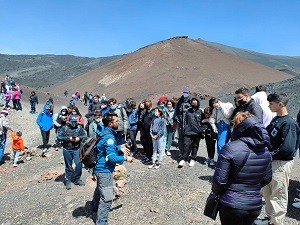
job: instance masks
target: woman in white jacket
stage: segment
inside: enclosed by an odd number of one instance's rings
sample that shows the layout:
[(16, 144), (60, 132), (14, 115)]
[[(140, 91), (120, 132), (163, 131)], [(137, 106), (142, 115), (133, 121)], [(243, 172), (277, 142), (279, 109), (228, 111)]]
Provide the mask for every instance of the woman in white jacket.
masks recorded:
[(209, 121), (212, 126), (214, 130), (214, 132), (218, 133), (217, 144), (217, 149), (218, 155), (219, 155), (222, 148), (229, 140), (231, 135), (230, 118), (233, 112), (233, 104), (228, 102), (229, 103), (224, 103), (219, 99), (215, 98), (211, 98), (209, 101), (209, 106), (213, 109), (212, 114), (209, 120)]

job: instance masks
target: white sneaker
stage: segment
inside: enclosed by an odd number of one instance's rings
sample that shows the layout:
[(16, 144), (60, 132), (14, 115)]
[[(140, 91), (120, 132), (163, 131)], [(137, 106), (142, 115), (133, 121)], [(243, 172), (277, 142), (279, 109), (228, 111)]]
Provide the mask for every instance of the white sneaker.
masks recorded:
[(171, 154), (168, 150), (166, 153), (167, 156), (171, 156)]
[(254, 221), (254, 224), (257, 225), (268, 225), (270, 221), (271, 220), (267, 217), (266, 217), (262, 219), (259, 218)]
[(209, 166), (215, 166), (216, 164), (217, 163), (213, 160), (215, 159), (211, 159), (209, 163)]
[(150, 165), (149, 164), (148, 169), (150, 169), (154, 168), (156, 164), (154, 163)]
[(300, 202), (295, 202), (291, 205), (294, 207), (299, 209), (300, 207)]
[(195, 164), (195, 160), (191, 159), (189, 165), (191, 167), (193, 167)]
[(185, 161), (183, 160), (182, 159), (179, 163), (178, 167), (183, 167), (185, 165)]
[(13, 164), (13, 167), (18, 167), (18, 164)]

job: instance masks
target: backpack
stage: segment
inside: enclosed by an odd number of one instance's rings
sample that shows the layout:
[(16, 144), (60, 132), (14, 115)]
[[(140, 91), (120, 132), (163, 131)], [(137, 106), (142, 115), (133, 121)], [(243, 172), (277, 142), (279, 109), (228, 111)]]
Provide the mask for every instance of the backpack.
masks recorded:
[(80, 150), (80, 157), (81, 161), (87, 168), (91, 168), (95, 167), (100, 157), (97, 160), (97, 144), (101, 138), (105, 136), (106, 135), (110, 134), (110, 132), (103, 132), (105, 133), (101, 133), (101, 135), (97, 134), (92, 137), (88, 138), (81, 147)]

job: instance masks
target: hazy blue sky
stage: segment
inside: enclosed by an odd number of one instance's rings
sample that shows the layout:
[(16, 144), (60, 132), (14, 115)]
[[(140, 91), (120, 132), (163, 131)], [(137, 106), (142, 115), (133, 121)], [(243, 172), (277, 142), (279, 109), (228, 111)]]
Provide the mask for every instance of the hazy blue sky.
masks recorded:
[(0, 0), (0, 54), (68, 54), (80, 56), (99, 57), (130, 53), (150, 44), (176, 36), (185, 35), (192, 39), (200, 38), (205, 40), (270, 54), (300, 56), (300, 0), (177, 0), (118, 0), (114, 1), (94, 0)]

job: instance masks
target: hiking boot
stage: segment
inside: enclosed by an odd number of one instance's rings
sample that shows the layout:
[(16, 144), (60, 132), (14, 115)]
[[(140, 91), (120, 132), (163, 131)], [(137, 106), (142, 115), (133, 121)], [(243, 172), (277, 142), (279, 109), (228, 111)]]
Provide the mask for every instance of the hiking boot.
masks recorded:
[(166, 153), (167, 156), (171, 156), (171, 154), (168, 150)]
[(211, 159), (209, 158), (207, 158), (204, 162), (205, 165), (209, 165)]
[(178, 168), (182, 168), (185, 164), (185, 161), (183, 160), (181, 160), (178, 165)]
[(147, 169), (151, 169), (154, 168), (156, 164), (154, 163), (153, 163), (147, 167), (149, 168)]
[(85, 183), (81, 180), (79, 179), (73, 182), (75, 183), (73, 184), (81, 186), (85, 186)]
[(71, 181), (67, 180), (65, 184), (66, 189), (69, 190), (71, 189)]
[(193, 167), (195, 164), (195, 160), (191, 159), (189, 165), (191, 167)]
[(209, 163), (209, 166), (215, 166), (216, 164), (217, 163), (213, 160), (215, 159), (211, 159)]
[(267, 217), (266, 217), (262, 219), (259, 218), (254, 221), (254, 224), (257, 225), (269, 225), (270, 221), (271, 220)]

